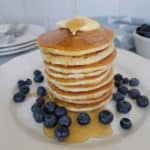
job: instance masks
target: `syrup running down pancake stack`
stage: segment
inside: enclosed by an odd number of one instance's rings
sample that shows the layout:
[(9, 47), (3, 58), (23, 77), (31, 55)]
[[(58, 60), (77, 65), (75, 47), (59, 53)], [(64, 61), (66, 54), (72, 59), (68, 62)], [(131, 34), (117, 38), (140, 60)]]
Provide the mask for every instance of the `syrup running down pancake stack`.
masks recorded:
[(84, 17), (78, 17), (70, 21), (66, 21), (59, 23), (59, 29), (49, 31), (38, 38), (37, 42), (42, 52), (44, 61), (47, 78), (48, 88), (48, 94), (51, 100), (55, 101), (58, 105), (63, 106), (69, 110), (77, 112), (86, 111), (91, 111), (99, 108), (111, 99), (112, 94), (113, 90), (113, 68), (112, 64), (116, 56), (116, 51), (113, 42), (114, 34), (112, 30), (102, 27), (96, 22), (92, 20), (88, 19)]

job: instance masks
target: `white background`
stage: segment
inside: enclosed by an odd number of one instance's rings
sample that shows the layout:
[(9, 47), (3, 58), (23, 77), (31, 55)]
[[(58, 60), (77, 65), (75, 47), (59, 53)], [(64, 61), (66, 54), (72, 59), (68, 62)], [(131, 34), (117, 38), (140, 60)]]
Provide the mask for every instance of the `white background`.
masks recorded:
[[(73, 16), (73, 0), (0, 0), (0, 23), (35, 23), (44, 25), (49, 28), (54, 26), (56, 21), (65, 18)], [(77, 0), (77, 15), (94, 16), (126, 16), (132, 16), (146, 18), (150, 18), (150, 0)]]

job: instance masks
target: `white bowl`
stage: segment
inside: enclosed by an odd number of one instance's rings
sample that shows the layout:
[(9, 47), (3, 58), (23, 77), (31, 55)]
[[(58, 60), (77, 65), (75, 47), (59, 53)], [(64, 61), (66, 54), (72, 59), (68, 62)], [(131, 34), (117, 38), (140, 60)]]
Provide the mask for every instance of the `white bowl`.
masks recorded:
[(136, 33), (136, 30), (133, 34), (134, 41), (137, 53), (142, 56), (150, 59), (150, 38), (147, 38), (140, 35)]

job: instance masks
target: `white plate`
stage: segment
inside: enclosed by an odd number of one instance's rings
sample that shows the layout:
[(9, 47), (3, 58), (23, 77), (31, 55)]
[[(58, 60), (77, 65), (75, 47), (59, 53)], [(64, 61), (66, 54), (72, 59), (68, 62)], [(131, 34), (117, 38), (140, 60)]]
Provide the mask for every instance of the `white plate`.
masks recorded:
[[(8, 44), (7, 41), (6, 39), (5, 41), (5, 39), (1, 41), (0, 46), (0, 48), (12, 47), (13, 46), (24, 44), (30, 42), (35, 41), (37, 37), (41, 34), (46, 31), (44, 28), (38, 25), (31, 24), (27, 24), (26, 23), (27, 29), (25, 32), (22, 36), (18, 36), (15, 40), (15, 42), (13, 43)], [(7, 25), (0, 25), (0, 33), (5, 33), (10, 26), (10, 24), (5, 24)], [(18, 24), (18, 28), (19, 28), (25, 25), (25, 24)], [(7, 40), (7, 37), (6, 38)]]
[(37, 46), (36, 44), (32, 44), (26, 47), (19, 48), (9, 51), (4, 52), (0, 52), (0, 56), (3, 56), (15, 54), (22, 52), (28, 51), (31, 50), (38, 47)]
[[(52, 149), (59, 150), (92, 150), (128, 150), (132, 149), (134, 150), (149, 149), (150, 145), (149, 138), (150, 140), (150, 131), (149, 133), (150, 121), (149, 112), (150, 108), (146, 109), (140, 109), (135, 105), (131, 112), (128, 116), (132, 118), (133, 124), (132, 130), (128, 131), (124, 131), (119, 128), (116, 131), (117, 126), (115, 126), (115, 122), (118, 126), (119, 122), (116, 121), (116, 119), (113, 121), (112, 126), (114, 130), (114, 134), (111, 138), (101, 139), (91, 139), (84, 143), (80, 144), (64, 144), (60, 143), (55, 140), (48, 139), (43, 133), (41, 125), (36, 124), (33, 120), (30, 108), (35, 99), (27, 101), (21, 104), (16, 104), (12, 102), (12, 98), (15, 91), (17, 80), (25, 78), (32, 77), (32, 73), (34, 69), (42, 69), (43, 67), (42, 58), (38, 50), (19, 57), (12, 60), (0, 67), (0, 97), (1, 101), (0, 110), (0, 121), (1, 119), (0, 128), (0, 149), (7, 150), (28, 150), (26, 149), (41, 150), (41, 149), (48, 150)], [(141, 87), (144, 93), (149, 96), (150, 86), (149, 80), (150, 76), (150, 72), (149, 68), (150, 64), (150, 61), (143, 58), (132, 53), (125, 51), (119, 50), (118, 53), (117, 59), (114, 66), (115, 70), (120, 72), (130, 77), (135, 77), (139, 78), (141, 83)], [(34, 91), (38, 85), (32, 85), (32, 90)], [(114, 116), (117, 118), (117, 115)], [(79, 134), (77, 130), (78, 135)]]
[(34, 41), (30, 42), (24, 44), (18, 45), (12, 47), (6, 48), (0, 48), (0, 53), (3, 52), (1, 53), (5, 52), (14, 51), (14, 50), (23, 48), (34, 45), (37, 43)]

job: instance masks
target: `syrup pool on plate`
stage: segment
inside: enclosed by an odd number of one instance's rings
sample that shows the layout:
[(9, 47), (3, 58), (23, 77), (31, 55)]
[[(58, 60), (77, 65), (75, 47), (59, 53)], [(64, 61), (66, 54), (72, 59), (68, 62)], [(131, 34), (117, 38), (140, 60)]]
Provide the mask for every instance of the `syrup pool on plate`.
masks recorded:
[[(71, 126), (69, 127), (70, 131), (70, 133), (69, 137), (64, 140), (63, 142), (68, 143), (80, 143), (84, 142), (89, 139), (92, 138), (103, 138), (112, 136), (113, 132), (111, 125), (104, 125), (99, 122), (98, 117), (99, 112), (107, 108), (103, 107), (101, 108), (93, 111), (87, 112), (89, 115), (91, 119), (90, 123), (86, 125), (83, 126), (78, 123), (77, 121), (77, 117), (79, 114), (80, 113), (68, 111), (68, 116), (72, 117), (71, 118)], [(54, 130), (56, 128), (45, 128), (44, 126), (43, 130), (45, 135), (52, 139), (55, 139)], [(29, 98), (32, 97), (37, 97), (37, 94), (35, 93), (30, 93)], [(47, 96), (44, 97), (47, 103), (49, 101), (49, 97)]]
[[(72, 119), (72, 123), (70, 127), (69, 126), (70, 132), (70, 136), (64, 140), (64, 142), (69, 143), (80, 143), (85, 141), (91, 138), (100, 138), (107, 137), (111, 136), (113, 132), (111, 126), (109, 125), (103, 125), (99, 122), (98, 117), (98, 113), (105, 108), (101, 108), (101, 109), (89, 112), (88, 113), (90, 116), (91, 120), (89, 124), (87, 125), (82, 126), (78, 124), (77, 119), (77, 117), (79, 113), (72, 112), (68, 112), (68, 114), (71, 118)], [(49, 137), (53, 139), (55, 138), (54, 132), (54, 128), (48, 129), (49, 128), (44, 128), (44, 133)]]

